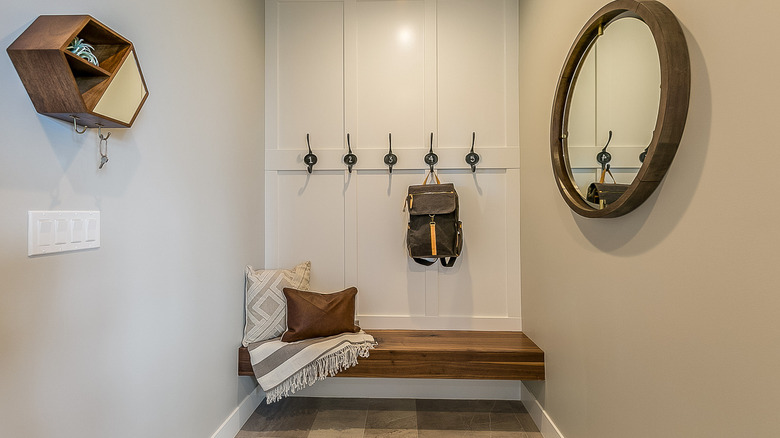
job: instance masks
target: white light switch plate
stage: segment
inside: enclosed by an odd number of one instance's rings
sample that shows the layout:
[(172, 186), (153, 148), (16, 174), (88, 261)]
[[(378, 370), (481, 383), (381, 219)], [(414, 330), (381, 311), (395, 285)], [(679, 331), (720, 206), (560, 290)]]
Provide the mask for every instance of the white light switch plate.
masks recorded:
[(100, 211), (28, 211), (28, 256), (80, 250), (100, 247)]

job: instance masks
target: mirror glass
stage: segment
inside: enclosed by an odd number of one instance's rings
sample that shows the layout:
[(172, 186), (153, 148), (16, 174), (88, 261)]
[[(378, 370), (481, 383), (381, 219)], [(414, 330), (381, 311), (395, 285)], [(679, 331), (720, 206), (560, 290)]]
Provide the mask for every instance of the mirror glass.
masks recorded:
[[(611, 183), (615, 181), (622, 184), (631, 184), (643, 164), (640, 157), (651, 142), (658, 115), (661, 89), (661, 75), (658, 51), (651, 29), (641, 20), (627, 13), (602, 28), (599, 35), (590, 46), (587, 54), (577, 68), (576, 80), (569, 100), (566, 149), (567, 161), (572, 181), (584, 201), (590, 184), (601, 180), (603, 171), (608, 164), (610, 172), (605, 174), (604, 182)], [(603, 195), (600, 203), (587, 202), (594, 208), (604, 208), (606, 204)], [(602, 155), (599, 163), (599, 155), (607, 144), (606, 153)]]

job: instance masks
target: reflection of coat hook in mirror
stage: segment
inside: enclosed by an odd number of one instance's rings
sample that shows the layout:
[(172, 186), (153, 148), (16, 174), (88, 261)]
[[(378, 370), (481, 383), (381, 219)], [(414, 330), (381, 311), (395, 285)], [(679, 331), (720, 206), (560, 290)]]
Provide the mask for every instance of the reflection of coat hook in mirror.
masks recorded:
[(430, 166), (430, 171), (434, 173), (434, 166), (438, 161), (438, 156), (433, 151), (433, 138), (434, 134), (431, 131), (430, 140), (430, 146), (429, 153), (425, 155), (424, 159), (425, 163)]
[(397, 162), (397, 157), (392, 151), (392, 141), (391, 132), (388, 135), (389, 148), (389, 152), (384, 157), (384, 162), (389, 168), (389, 173), (392, 173), (392, 168)]
[(102, 133), (102, 125), (98, 123), (99, 149), (99, 153), (101, 157), (99, 166), (99, 170), (103, 168), (104, 166), (109, 160), (107, 156), (108, 140), (111, 134), (111, 132), (104, 136)]
[(350, 135), (348, 132), (347, 135), (348, 153), (344, 156), (343, 161), (348, 167), (349, 173), (352, 173), (353, 166), (357, 163), (358, 159), (356, 155), (352, 152), (351, 148), (350, 139)]
[(309, 174), (311, 174), (314, 166), (317, 162), (317, 156), (312, 153), (312, 150), (310, 144), (309, 135), (307, 132), (306, 138), (308, 150), (308, 154), (304, 155), (304, 162), (307, 166), (307, 170)]
[(639, 159), (641, 163), (644, 163), (646, 157), (648, 152), (649, 146), (647, 146), (641, 154), (640, 152)]
[(467, 163), (471, 166), (472, 173), (476, 173), (476, 164), (480, 161), (480, 156), (474, 152), (475, 136), (475, 131), (472, 134), (472, 143), (470, 152), (466, 155), (465, 159)]
[(611, 140), (612, 136), (612, 132), (610, 129), (607, 142), (603, 149), (597, 154), (596, 159), (601, 165), (603, 171), (606, 166), (611, 160), (612, 157), (610, 153), (606, 151), (607, 148)]
[(83, 134), (87, 131), (88, 127), (86, 126), (84, 126), (83, 130), (80, 130), (78, 129), (77, 120), (80, 118), (74, 115), (70, 115), (70, 116), (73, 120), (74, 131), (78, 134)]

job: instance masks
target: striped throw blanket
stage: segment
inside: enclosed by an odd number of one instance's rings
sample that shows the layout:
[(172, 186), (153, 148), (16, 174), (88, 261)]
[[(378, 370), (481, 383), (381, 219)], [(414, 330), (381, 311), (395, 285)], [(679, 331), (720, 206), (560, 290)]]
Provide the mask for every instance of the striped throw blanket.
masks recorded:
[(373, 337), (362, 330), (358, 333), (348, 333), (327, 337), (308, 339), (290, 343), (282, 341), (278, 338), (250, 344), (248, 348), (253, 369), (261, 388), (265, 391), (268, 403), (272, 403), (295, 392), (357, 364), (358, 357), (369, 357), (369, 350), (377, 345)]

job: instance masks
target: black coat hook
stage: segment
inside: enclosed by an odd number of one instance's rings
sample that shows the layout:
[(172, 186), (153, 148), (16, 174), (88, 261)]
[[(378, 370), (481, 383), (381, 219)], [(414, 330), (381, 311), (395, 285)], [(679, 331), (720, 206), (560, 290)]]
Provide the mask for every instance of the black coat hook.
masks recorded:
[(649, 146), (647, 146), (641, 154), (640, 152), (639, 159), (642, 164), (646, 158), (648, 152)]
[(430, 140), (430, 146), (429, 153), (425, 155), (424, 159), (425, 163), (430, 166), (430, 171), (433, 172), (434, 170), (434, 166), (438, 161), (438, 156), (433, 151), (433, 138), (434, 134), (431, 131)]
[(392, 173), (392, 168), (397, 162), (397, 157), (392, 151), (392, 141), (391, 132), (388, 135), (389, 148), (389, 152), (384, 157), (384, 162), (389, 168), (389, 173)]
[(304, 156), (304, 162), (307, 166), (307, 171), (311, 174), (314, 166), (317, 162), (317, 156), (313, 153), (310, 144), (309, 135), (307, 132), (306, 138), (308, 149), (308, 154)]
[(474, 152), (475, 136), (475, 131), (472, 134), (472, 143), (470, 152), (466, 155), (465, 160), (467, 164), (469, 164), (473, 173), (476, 171), (476, 164), (480, 161), (480, 156)]
[(349, 173), (352, 173), (353, 166), (357, 163), (358, 159), (356, 155), (351, 151), (350, 136), (348, 132), (347, 134), (348, 153), (344, 156), (343, 161), (348, 167)]
[(612, 157), (610, 153), (606, 151), (607, 148), (611, 140), (612, 136), (612, 132), (610, 129), (609, 133), (608, 140), (606, 144), (602, 150), (597, 154), (596, 159), (602, 166), (602, 170), (606, 169), (606, 165), (610, 162)]

